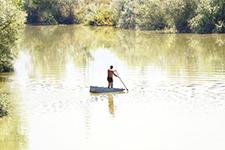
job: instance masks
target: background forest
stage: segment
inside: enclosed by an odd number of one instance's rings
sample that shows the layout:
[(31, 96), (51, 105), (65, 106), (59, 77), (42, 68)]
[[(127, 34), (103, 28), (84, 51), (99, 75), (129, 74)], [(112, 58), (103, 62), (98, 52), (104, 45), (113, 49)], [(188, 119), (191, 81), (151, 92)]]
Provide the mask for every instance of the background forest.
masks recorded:
[(225, 19), (225, 0), (25, 0), (24, 9), (27, 13), (27, 23), (34, 24), (70, 24), (79, 23), (98, 26), (114, 26), (129, 29), (158, 30), (170, 30), (174, 32), (191, 32), (200, 33), (223, 32), (225, 31), (225, 27), (224, 23)]

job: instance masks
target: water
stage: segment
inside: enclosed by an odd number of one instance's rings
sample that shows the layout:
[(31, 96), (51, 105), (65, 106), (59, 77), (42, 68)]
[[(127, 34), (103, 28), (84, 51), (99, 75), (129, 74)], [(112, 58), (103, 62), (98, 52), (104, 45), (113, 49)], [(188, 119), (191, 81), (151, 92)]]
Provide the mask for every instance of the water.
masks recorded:
[[(225, 129), (224, 131), (225, 121), (224, 117), (225, 111), (225, 34), (202, 35), (190, 34), (159, 34), (152, 32), (120, 30), (108, 27), (94, 28), (79, 26), (27, 26), (18, 46), (20, 50), (19, 56), (15, 63), (15, 74), (0, 74), (0, 94), (12, 104), (7, 107), (9, 114), (0, 120), (0, 150), (7, 150), (94, 150), (151, 150), (197, 150), (201, 149), (208, 150), (214, 149), (219, 150), (224, 149)], [(102, 86), (107, 86), (106, 71), (110, 65), (114, 65), (129, 90), (129, 93), (115, 94), (89, 94), (89, 85)], [(114, 87), (123, 87), (122, 83), (116, 77)]]

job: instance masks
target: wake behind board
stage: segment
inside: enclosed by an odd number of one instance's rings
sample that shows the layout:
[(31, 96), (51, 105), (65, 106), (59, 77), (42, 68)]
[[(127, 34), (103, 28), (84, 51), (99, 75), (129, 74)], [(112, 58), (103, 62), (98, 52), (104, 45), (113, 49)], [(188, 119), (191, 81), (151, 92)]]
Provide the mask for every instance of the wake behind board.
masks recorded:
[(90, 92), (93, 93), (105, 93), (118, 92), (122, 92), (126, 89), (120, 88), (110, 88), (104, 87), (90, 86)]

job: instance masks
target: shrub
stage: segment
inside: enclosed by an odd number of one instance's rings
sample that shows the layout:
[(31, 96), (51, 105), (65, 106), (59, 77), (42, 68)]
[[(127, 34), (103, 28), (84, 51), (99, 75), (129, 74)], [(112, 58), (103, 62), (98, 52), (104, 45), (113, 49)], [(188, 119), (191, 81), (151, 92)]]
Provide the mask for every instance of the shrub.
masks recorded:
[(40, 13), (37, 21), (43, 24), (50, 25), (58, 24), (58, 23), (55, 18), (50, 11), (44, 11), (40, 12)]
[(145, 0), (147, 1), (143, 1), (143, 3), (140, 3), (136, 9), (137, 9), (137, 13), (136, 17), (138, 26), (142, 29), (153, 30), (164, 29), (166, 27), (166, 23), (165, 12), (160, 5), (161, 4), (160, 1)]
[(41, 24), (58, 24), (56, 23), (65, 24), (72, 24), (77, 22), (77, 18), (75, 12), (75, 8), (77, 4), (77, 0), (33, 0), (29, 3), (27, 2), (25, 6), (25, 10), (26, 9), (28, 14), (28, 18), (27, 19), (28, 23)]
[(212, 32), (215, 27), (215, 25), (213, 15), (215, 13), (213, 9), (213, 8), (208, 0), (203, 0), (205, 1), (201, 1), (198, 7), (197, 11), (197, 15), (190, 20), (190, 23), (192, 31), (198, 33), (208, 33)]
[(100, 6), (100, 7), (96, 9), (94, 13), (92, 13), (92, 16), (88, 22), (88, 24), (92, 25), (101, 26), (107, 26), (105, 25), (110, 26), (115, 25), (115, 16), (112, 10), (107, 6)]
[(118, 21), (117, 26), (122, 28), (129, 29), (133, 29), (137, 27), (137, 22), (136, 18), (135, 5), (136, 5), (139, 3), (135, 0), (136, 1), (129, 0), (123, 0), (116, 2), (118, 3), (118, 7), (117, 10), (121, 12), (118, 13), (119, 17), (118, 15)]
[(57, 13), (56, 18), (58, 21), (58, 23), (70, 24), (77, 23), (77, 19), (75, 9), (76, 11), (76, 5), (77, 5), (76, 1), (70, 2), (72, 1), (59, 1), (57, 4), (56, 9), (57, 7)]
[(225, 22), (221, 20), (219, 20), (215, 25), (215, 27), (213, 31), (216, 32), (221, 33), (225, 32)]
[(88, 24), (89, 22), (90, 19), (91, 21), (93, 14), (94, 16), (94, 13), (96, 9), (96, 5), (92, 3), (88, 5), (81, 5), (81, 6), (77, 8), (76, 15), (77, 13), (78, 22), (81, 23)]
[(164, 6), (166, 11), (168, 21), (167, 19), (167, 21), (168, 25), (172, 28), (175, 27), (178, 33), (179, 32), (191, 32), (191, 28), (189, 22), (195, 15), (195, 12), (197, 8), (197, 1), (195, 0), (169, 0), (165, 2)]
[(197, 14), (190, 22), (191, 28), (193, 32), (200, 33), (204, 33), (221, 32), (225, 32), (225, 25), (224, 27), (225, 19), (225, 15), (224, 17), (225, 9), (225, 0), (201, 0), (197, 10)]
[(57, 13), (56, 4), (57, 4), (56, 1), (51, 0), (45, 1), (47, 0), (33, 0), (31, 1), (27, 1), (31, 3), (27, 3), (26, 2), (25, 7), (27, 11), (28, 16), (27, 17), (27, 22), (33, 24), (56, 24), (57, 22), (55, 18), (55, 17)]

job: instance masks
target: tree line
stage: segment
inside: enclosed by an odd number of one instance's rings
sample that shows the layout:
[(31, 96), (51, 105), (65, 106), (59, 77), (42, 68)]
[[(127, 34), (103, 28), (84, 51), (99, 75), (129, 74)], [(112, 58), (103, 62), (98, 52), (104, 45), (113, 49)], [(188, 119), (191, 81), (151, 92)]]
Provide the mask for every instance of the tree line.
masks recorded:
[(127, 29), (156, 30), (160, 30), (183, 33), (183, 32), (206, 33), (219, 32), (217, 33), (225, 32), (225, 0), (25, 0), (25, 10), (28, 14), (27, 19), (27, 23), (34, 24), (79, 24), (79, 23), (97, 26), (114, 26)]

